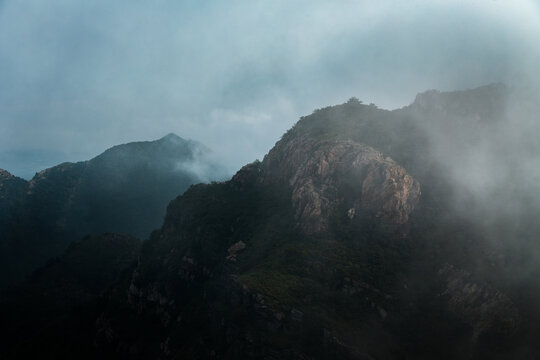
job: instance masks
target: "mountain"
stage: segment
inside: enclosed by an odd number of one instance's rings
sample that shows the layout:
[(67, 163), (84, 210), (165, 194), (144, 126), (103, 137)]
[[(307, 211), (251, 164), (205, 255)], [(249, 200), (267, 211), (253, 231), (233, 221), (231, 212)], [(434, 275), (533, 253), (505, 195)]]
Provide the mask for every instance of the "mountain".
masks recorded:
[[(65, 316), (61, 327), (45, 321), (46, 341), (22, 335), (23, 350), (5, 337), (0, 344), (5, 358), (17, 358), (35, 350), (42, 357), (60, 358), (203, 359), (535, 359), (540, 351), (537, 339), (540, 335), (538, 241), (539, 189), (529, 162), (538, 158), (540, 152), (533, 140), (537, 105), (503, 85), (497, 84), (470, 90), (445, 93), (431, 91), (418, 95), (412, 105), (389, 112), (353, 98), (343, 104), (320, 109), (300, 119), (262, 160), (243, 166), (230, 181), (192, 186), (169, 204), (163, 226), (141, 245), (136, 265), (125, 265), (112, 285), (100, 293), (99, 299)], [(40, 288), (27, 281), (22, 287)], [(49, 281), (51, 293), (58, 286)], [(24, 304), (24, 294), (16, 302)]]
[[(213, 175), (218, 180), (225, 172), (209, 158), (209, 150), (201, 144), (170, 134), (156, 141), (130, 143), (113, 147), (91, 160), (77, 163), (64, 163), (37, 173), (30, 181), (17, 178), (2, 170), (0, 174), (0, 210), (2, 214), (0, 242), (2, 249), (0, 257), (1, 286), (22, 278), (32, 270), (46, 262), (49, 258), (59, 255), (69, 243), (86, 235), (107, 232), (122, 232), (141, 238), (147, 238), (150, 232), (161, 225), (168, 202), (186, 190), (191, 184), (200, 182)], [(204, 169), (197, 172), (191, 169)]]

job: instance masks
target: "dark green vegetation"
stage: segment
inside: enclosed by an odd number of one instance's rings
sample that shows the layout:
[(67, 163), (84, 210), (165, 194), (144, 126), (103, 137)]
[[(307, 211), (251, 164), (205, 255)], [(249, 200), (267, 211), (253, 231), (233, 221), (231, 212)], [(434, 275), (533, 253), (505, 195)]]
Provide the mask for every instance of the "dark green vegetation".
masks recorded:
[(152, 230), (160, 226), (163, 220), (167, 203), (183, 192), (189, 185), (202, 181), (201, 175), (189, 170), (189, 164), (199, 164), (207, 167), (217, 178), (224, 173), (206, 158), (208, 151), (200, 144), (182, 139), (175, 135), (171, 134), (159, 140), (148, 142), (136, 142), (113, 147), (88, 162), (64, 163), (36, 174), (34, 178), (28, 182), (4, 172), (0, 181), (0, 288), (24, 277), (37, 267), (43, 265), (49, 258), (59, 255), (71, 241), (79, 239), (88, 234), (97, 234), (105, 232), (121, 232), (145, 239)]
[[(245, 166), (228, 182), (194, 185), (169, 204), (164, 224), (142, 244), (137, 264), (120, 260), (112, 278), (94, 288), (102, 291), (74, 312), (64, 312), (64, 327), (71, 329), (71, 336), (49, 324), (47, 347), (38, 339), (22, 336), (27, 349), (39, 349), (40, 356), (56, 358), (197, 359), (337, 359), (535, 359), (540, 351), (540, 297), (537, 233), (538, 187), (516, 163), (526, 154), (535, 159), (540, 153), (527, 134), (511, 133), (512, 119), (534, 119), (538, 113), (528, 102), (500, 84), (468, 91), (449, 93), (429, 92), (419, 95), (411, 106), (390, 112), (352, 100), (342, 105), (321, 109), (301, 119), (263, 160)], [(373, 162), (346, 176), (329, 172), (333, 161), (340, 161), (339, 148), (330, 146), (345, 139), (372, 146), (402, 165), (421, 185), (421, 197), (405, 223), (396, 224), (381, 218), (376, 210), (355, 204), (368, 196), (363, 177)], [(102, 259), (120, 258), (118, 247), (106, 250), (86, 251), (88, 258), (76, 262), (81, 274), (95, 273), (98, 280), (103, 271), (86, 266)], [(64, 275), (51, 275), (49, 283), (27, 281), (20, 286), (28, 292), (13, 295), (21, 305), (27, 297), (47, 300), (46, 295), (32, 295), (45, 284), (50, 292), (63, 287), (54, 281)], [(300, 210), (328, 218), (328, 226), (306, 233)], [(306, 176), (301, 199), (306, 207), (295, 206), (297, 175)], [(26, 353), (7, 343), (1, 344), (6, 354), (18, 359)], [(396, 197), (408, 195), (392, 181), (379, 184), (384, 190), (394, 189)], [(316, 159), (314, 168), (298, 173), (297, 164)], [(33, 276), (39, 279), (56, 267), (55, 262)], [(320, 142), (323, 155), (307, 151)], [(400, 169), (387, 161), (383, 170), (396, 172)], [(317, 187), (333, 189), (321, 197)], [(36, 328), (41, 329), (51, 320), (43, 320)], [(39, 309), (28, 318), (41, 316)]]

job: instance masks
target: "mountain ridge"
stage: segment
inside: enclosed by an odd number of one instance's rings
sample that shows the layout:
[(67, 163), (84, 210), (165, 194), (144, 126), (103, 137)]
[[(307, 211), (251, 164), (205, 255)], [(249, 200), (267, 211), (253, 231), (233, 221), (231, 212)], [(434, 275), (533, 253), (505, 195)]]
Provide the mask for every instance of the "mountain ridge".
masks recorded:
[[(147, 237), (162, 221), (167, 203), (186, 189), (189, 185), (202, 181), (200, 175), (179, 166), (194, 162), (204, 163), (217, 179), (225, 175), (219, 165), (204, 156), (210, 150), (196, 142), (184, 140), (173, 133), (154, 141), (128, 143), (116, 146), (87, 161), (62, 163), (54, 167), (42, 170), (28, 181), (3, 174), (0, 183), (1, 188), (17, 181), (18, 191), (11, 192), (9, 201), (2, 201), (5, 221), (0, 241), (5, 250), (3, 251), (4, 263), (14, 263), (14, 270), (4, 271), (2, 277), (6, 282), (10, 278), (21, 278), (34, 266), (44, 263), (51, 256), (59, 255), (67, 244), (87, 234), (97, 234), (110, 231), (129, 233), (141, 238)], [(0, 189), (0, 196), (6, 193)], [(15, 253), (19, 258), (13, 259)]]

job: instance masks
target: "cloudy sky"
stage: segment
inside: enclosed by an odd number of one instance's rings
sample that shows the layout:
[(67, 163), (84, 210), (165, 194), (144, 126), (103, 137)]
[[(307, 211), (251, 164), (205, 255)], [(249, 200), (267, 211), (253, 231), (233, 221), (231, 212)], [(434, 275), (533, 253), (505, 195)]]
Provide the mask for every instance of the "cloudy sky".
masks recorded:
[(156, 139), (170, 132), (202, 142), (213, 149), (231, 171), (246, 163), (262, 157), (299, 116), (311, 113), (313, 109), (344, 102), (353, 96), (389, 109), (408, 105), (418, 92), (434, 88), (441, 90), (465, 89), (493, 82), (504, 82), (511, 85), (538, 85), (540, 57), (540, 0), (495, 0), (321, 1), (317, 0), (279, 1), (230, 0), (226, 1), (174, 0), (0, 0), (0, 167), (24, 176), (61, 160), (85, 160), (113, 145), (136, 140)]

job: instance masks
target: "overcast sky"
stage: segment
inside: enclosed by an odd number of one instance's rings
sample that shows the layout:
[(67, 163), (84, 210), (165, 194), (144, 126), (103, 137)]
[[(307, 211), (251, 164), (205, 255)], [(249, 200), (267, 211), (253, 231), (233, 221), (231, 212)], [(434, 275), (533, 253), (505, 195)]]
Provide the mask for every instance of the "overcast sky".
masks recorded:
[(493, 82), (512, 84), (537, 83), (540, 70), (540, 0), (319, 1), (233, 0), (222, 1), (134, 0), (0, 0), (0, 168), (42, 167), (42, 163), (25, 166), (14, 154), (26, 150), (65, 156), (67, 160), (85, 160), (116, 144), (158, 138), (170, 132), (202, 142), (215, 151), (231, 171), (264, 155), (299, 116), (311, 113), (313, 109), (344, 102), (352, 96), (388, 109), (408, 105), (418, 92), (434, 88), (441, 90), (465, 89)]

